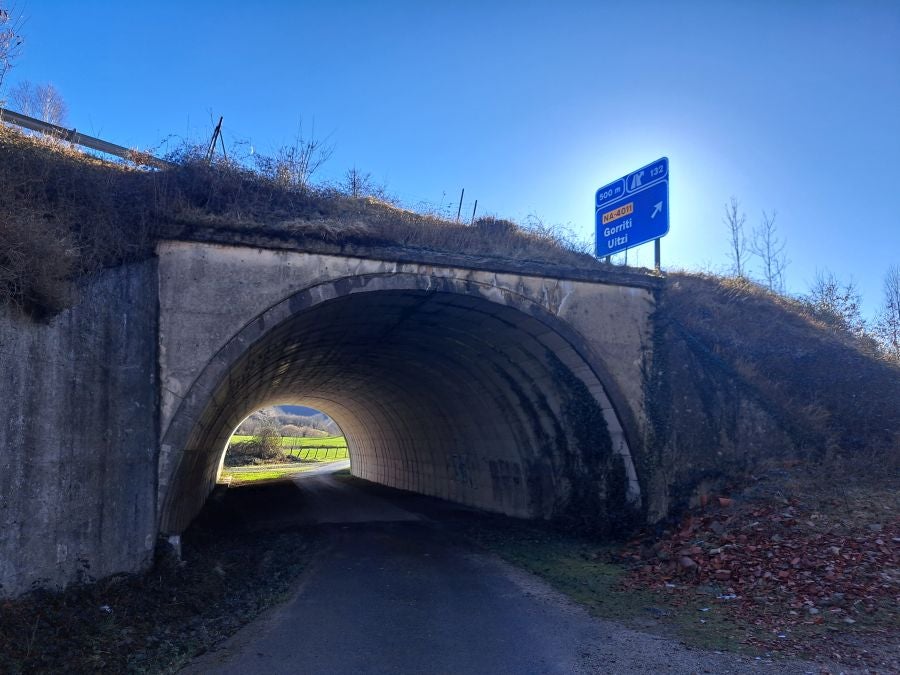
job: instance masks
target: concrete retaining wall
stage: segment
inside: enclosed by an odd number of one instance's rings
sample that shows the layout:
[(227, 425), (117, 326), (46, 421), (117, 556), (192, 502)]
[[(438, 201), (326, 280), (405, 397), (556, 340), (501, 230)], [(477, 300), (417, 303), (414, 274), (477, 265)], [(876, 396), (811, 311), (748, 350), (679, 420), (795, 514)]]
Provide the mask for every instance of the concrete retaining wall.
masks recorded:
[(156, 478), (158, 455), (156, 402), (157, 264), (151, 261), (103, 272), (81, 289), (81, 302), (45, 323), (37, 323), (5, 307), (0, 307), (0, 399), (4, 408), (0, 421), (0, 596), (15, 595), (36, 586), (61, 586), (74, 581), (141, 569), (151, 558), (156, 537)]

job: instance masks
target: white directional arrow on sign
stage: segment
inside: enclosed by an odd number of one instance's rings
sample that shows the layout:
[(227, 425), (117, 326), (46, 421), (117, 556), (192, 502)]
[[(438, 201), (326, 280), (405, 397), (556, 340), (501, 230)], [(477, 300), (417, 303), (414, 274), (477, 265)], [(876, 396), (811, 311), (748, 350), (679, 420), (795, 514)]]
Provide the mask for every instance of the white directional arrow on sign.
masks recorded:
[(654, 207), (650, 217), (652, 219), (661, 211), (663, 204), (662, 200), (654, 205)]

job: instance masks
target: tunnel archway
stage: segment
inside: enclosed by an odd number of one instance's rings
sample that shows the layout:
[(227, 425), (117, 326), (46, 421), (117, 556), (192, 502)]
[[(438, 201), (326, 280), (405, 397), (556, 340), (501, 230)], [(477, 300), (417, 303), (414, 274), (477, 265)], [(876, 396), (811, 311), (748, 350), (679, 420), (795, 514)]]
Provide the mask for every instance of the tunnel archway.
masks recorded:
[[(236, 479), (235, 472), (243, 473), (247, 468), (252, 468), (255, 473), (260, 470), (260, 465), (280, 465), (271, 469), (277, 473), (287, 465), (289, 469), (302, 469), (301, 464), (341, 462), (349, 459), (344, 435), (338, 424), (325, 413), (315, 408), (293, 405), (289, 401), (283, 404), (259, 409), (243, 419), (228, 440), (219, 471), (218, 483), (230, 484)], [(241, 475), (237, 477), (238, 483), (247, 481), (251, 476)]]
[(308, 288), (265, 310), (233, 337), (206, 366), (182, 401), (164, 437), (160, 462), (160, 532), (179, 533), (190, 523), (213, 488), (229, 436), (247, 413), (287, 401), (316, 408), (331, 416), (346, 434), (354, 474), (372, 481), (516, 516), (552, 518), (570, 509), (589, 509), (599, 518), (640, 508), (641, 494), (623, 425), (608, 391), (616, 388), (581, 338), (542, 307), (515, 293), (466, 279), (405, 274), (378, 274), (345, 278)]

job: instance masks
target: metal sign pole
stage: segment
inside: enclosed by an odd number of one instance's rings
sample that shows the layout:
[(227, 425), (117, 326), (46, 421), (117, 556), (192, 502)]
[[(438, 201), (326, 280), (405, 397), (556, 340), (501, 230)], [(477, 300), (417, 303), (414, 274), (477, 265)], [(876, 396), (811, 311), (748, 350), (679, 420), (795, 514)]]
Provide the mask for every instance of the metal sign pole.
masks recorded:
[(654, 248), (655, 252), (655, 267), (656, 271), (660, 271), (661, 267), (661, 238), (655, 239), (655, 244)]

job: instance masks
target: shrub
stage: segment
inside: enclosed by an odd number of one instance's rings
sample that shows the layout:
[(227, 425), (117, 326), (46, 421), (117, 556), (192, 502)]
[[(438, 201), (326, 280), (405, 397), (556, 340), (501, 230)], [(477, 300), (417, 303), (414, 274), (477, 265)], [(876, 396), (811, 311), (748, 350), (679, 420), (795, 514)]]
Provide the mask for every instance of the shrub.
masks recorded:
[(33, 215), (26, 212), (12, 212), (0, 221), (0, 299), (16, 306), (23, 307), (37, 315), (54, 313), (68, 306), (73, 296), (73, 287), (71, 279), (79, 254), (68, 232), (39, 222)]
[(282, 461), (286, 459), (282, 447), (282, 438), (274, 424), (269, 420), (265, 420), (260, 426), (256, 435), (249, 440), (231, 444), (226, 452), (225, 461), (225, 466), (237, 466)]

